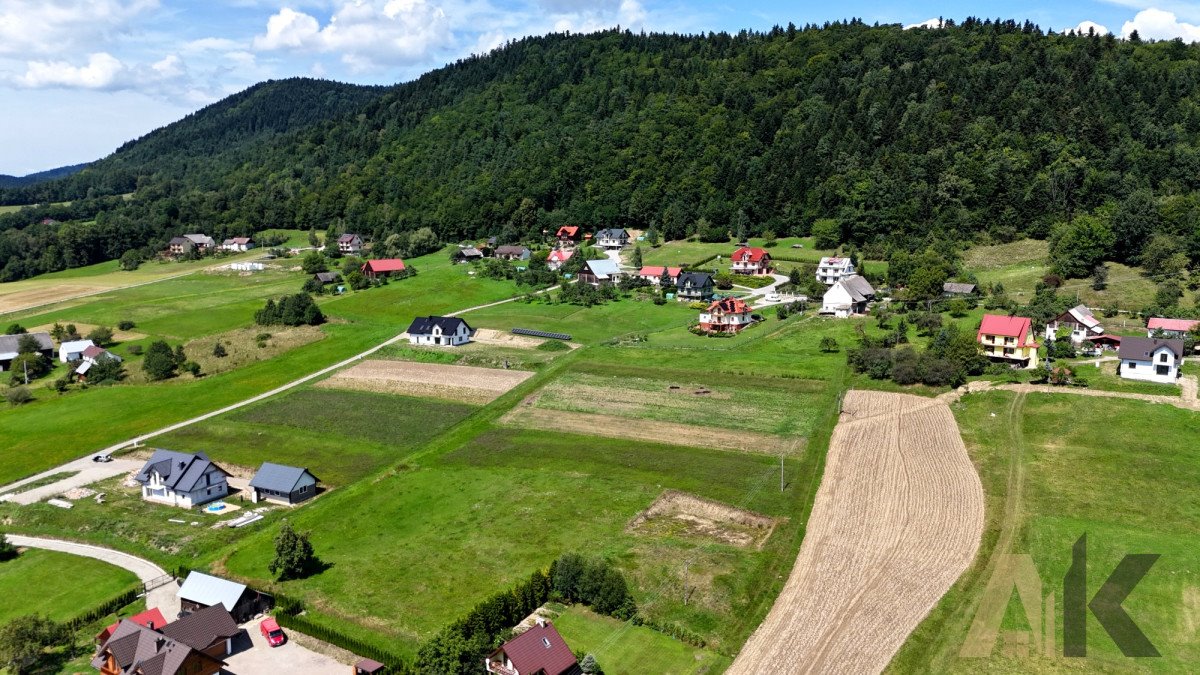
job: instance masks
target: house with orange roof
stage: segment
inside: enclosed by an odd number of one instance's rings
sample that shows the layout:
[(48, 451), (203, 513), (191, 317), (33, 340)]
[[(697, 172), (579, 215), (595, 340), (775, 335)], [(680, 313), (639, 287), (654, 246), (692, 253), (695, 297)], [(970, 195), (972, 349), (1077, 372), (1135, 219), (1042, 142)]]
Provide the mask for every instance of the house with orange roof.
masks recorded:
[(750, 305), (738, 298), (724, 298), (712, 302), (699, 316), (699, 326), (703, 331), (733, 333), (739, 332), (753, 322)]
[(771, 269), (771, 256), (764, 248), (742, 246), (731, 255), (731, 271), (735, 274), (743, 274), (760, 276), (769, 274)]
[(977, 340), (982, 347), (984, 355), (994, 361), (1018, 365), (1024, 368), (1036, 368), (1038, 364), (1038, 351), (1039, 345), (1033, 337), (1032, 322), (1028, 317), (1004, 316), (985, 314), (977, 334)]

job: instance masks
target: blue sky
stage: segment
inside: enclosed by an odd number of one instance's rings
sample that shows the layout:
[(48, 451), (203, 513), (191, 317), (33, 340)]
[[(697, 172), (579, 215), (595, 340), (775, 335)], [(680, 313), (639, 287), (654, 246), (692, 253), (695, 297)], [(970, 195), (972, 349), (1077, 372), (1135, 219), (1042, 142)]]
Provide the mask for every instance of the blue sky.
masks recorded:
[(103, 157), (123, 143), (261, 80), (301, 75), (372, 84), (401, 82), (460, 57), (485, 52), (511, 38), (557, 30), (586, 31), (617, 25), (638, 29), (689, 32), (769, 28), (775, 24), (819, 22), (857, 16), (869, 22), (916, 24), (938, 16), (960, 19), (968, 15), (1025, 19), (1061, 31), (1091, 21), (1120, 36), (1136, 26), (1143, 37), (1200, 39), (1200, 0), (1071, 0), (1051, 3), (1016, 0), (989, 2), (958, 1), (868, 2), (860, 0), (786, 2), (777, 0), (0, 0), (0, 172), (18, 175)]

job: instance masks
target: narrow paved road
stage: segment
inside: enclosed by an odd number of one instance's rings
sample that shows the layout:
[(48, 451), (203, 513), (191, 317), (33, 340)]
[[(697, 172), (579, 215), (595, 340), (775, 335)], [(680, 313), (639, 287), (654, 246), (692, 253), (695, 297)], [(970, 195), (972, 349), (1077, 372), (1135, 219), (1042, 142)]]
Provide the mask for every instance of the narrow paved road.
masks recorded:
[[(92, 457), (98, 455), (107, 455), (124, 448), (212, 418), (258, 402), (307, 383), (353, 363), (371, 355), (387, 346), (406, 339), (406, 333), (401, 333), (363, 352), (315, 372), (263, 393), (213, 411), (138, 436), (90, 453), (70, 462), (4, 486), (0, 486), (0, 494), (10, 493), (24, 485), (60, 472), (81, 471), (93, 467)], [(515, 301), (519, 296), (464, 309), (447, 314), (447, 316), (458, 316), (469, 312), (492, 307)], [(52, 494), (64, 491), (55, 484), (44, 488)], [(555, 290), (559, 286), (554, 286), (538, 292), (543, 293)]]
[[(132, 572), (144, 583), (153, 581), (167, 575), (165, 570), (150, 561), (115, 550), (64, 540), (13, 534), (7, 534), (6, 539), (15, 546), (49, 550), (87, 557), (102, 561)], [(178, 584), (171, 582), (153, 590), (147, 595), (147, 608), (158, 608), (167, 619), (171, 620), (178, 614), (180, 607), (177, 595)]]

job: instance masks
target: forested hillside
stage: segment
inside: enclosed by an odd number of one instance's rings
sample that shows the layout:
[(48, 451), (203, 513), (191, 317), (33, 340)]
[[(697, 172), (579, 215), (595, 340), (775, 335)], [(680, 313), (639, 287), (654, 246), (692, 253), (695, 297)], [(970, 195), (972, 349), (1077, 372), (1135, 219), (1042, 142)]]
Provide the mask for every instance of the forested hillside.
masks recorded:
[(0, 174), (0, 189), (27, 186), (68, 176), (78, 172), (88, 165), (84, 163), (56, 168), (22, 176), (16, 176)]
[(944, 29), (907, 30), (857, 22), (756, 33), (687, 36), (617, 32), (528, 38), (403, 84), (339, 117), (226, 150), (227, 143), (254, 126), (230, 129), (210, 109), (162, 131), (128, 147), (76, 176), (23, 193), (44, 201), (116, 193), (138, 186), (135, 198), (100, 214), (94, 226), (76, 229), (69, 242), (27, 238), (21, 223), (0, 220), (1, 280), (120, 254), (122, 246), (159, 246), (170, 234), (201, 229), (217, 236), (267, 227), (342, 228), (376, 236), (428, 226), (446, 240), (495, 232), (511, 239), (565, 222), (657, 228), (668, 239), (708, 226), (807, 235), (818, 218), (823, 239), (850, 242), (879, 256), (889, 248), (920, 249), (931, 243), (1051, 237), (1059, 223), (1073, 222), (1058, 251), (1084, 249), (1084, 268), (1096, 257), (1134, 261), (1155, 231), (1194, 261), (1200, 260), (1200, 47), (1093, 36), (1048, 35), (1030, 23), (970, 20)]

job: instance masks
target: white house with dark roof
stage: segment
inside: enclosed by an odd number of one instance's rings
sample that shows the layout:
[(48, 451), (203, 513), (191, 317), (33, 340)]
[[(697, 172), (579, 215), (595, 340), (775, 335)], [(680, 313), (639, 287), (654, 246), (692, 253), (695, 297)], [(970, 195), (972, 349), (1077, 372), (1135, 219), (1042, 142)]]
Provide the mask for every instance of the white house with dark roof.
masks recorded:
[(142, 496), (144, 500), (188, 508), (224, 497), (229, 493), (227, 478), (230, 474), (215, 464), (202, 452), (190, 454), (161, 449), (157, 449), (135, 477), (142, 487)]
[(427, 316), (415, 318), (406, 331), (411, 344), (420, 345), (459, 346), (468, 343), (475, 331), (463, 319), (455, 317)]
[(838, 318), (846, 318), (853, 315), (866, 313), (870, 301), (874, 299), (875, 291), (863, 276), (853, 275), (836, 282), (824, 295), (820, 314), (827, 315), (832, 315)]
[(251, 237), (233, 237), (224, 240), (220, 247), (221, 249), (226, 251), (241, 252), (246, 251), (254, 247)]
[(1090, 309), (1084, 305), (1078, 305), (1066, 311), (1046, 324), (1046, 340), (1054, 340), (1060, 328), (1069, 331), (1069, 340), (1076, 345), (1080, 345), (1085, 340), (1105, 334), (1103, 328)]
[(611, 228), (598, 231), (595, 236), (595, 242), (598, 247), (609, 249), (618, 249), (627, 245), (630, 237), (627, 231), (622, 228)]
[(362, 251), (363, 245), (363, 240), (358, 234), (348, 233), (340, 236), (337, 240), (338, 249), (341, 254), (358, 254)]
[(1119, 363), (1118, 374), (1125, 379), (1147, 381), (1168, 384), (1176, 384), (1180, 369), (1184, 360), (1184, 342), (1180, 339), (1143, 338), (1139, 337), (1123, 337), (1118, 352)]
[(249, 484), (252, 502), (267, 501), (292, 505), (307, 500), (316, 495), (318, 478), (305, 468), (264, 462)]

